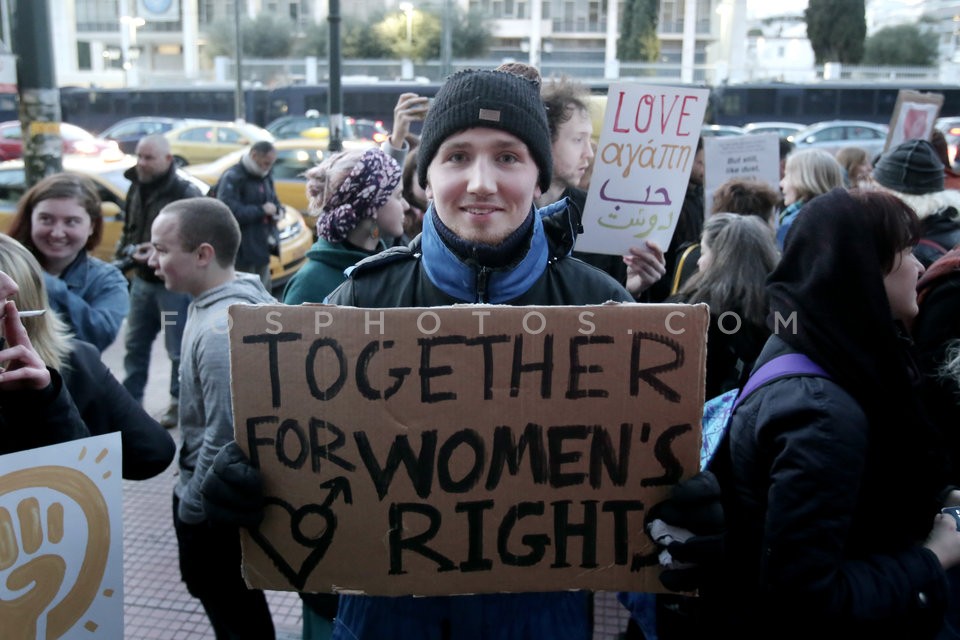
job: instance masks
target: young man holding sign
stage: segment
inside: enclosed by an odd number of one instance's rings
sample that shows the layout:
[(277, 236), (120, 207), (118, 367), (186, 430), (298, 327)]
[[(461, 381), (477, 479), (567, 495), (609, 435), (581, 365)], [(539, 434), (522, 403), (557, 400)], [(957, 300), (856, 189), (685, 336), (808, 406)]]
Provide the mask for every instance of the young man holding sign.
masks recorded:
[[(575, 305), (633, 301), (632, 296), (608, 275), (570, 256), (576, 230), (565, 200), (537, 211), (534, 200), (550, 187), (552, 175), (551, 137), (536, 83), (508, 72), (471, 70), (453, 74), (440, 90), (425, 120), (419, 153), (418, 179), (433, 202), (425, 215), (422, 235), (408, 247), (395, 247), (356, 265), (347, 281), (327, 299), (334, 304), (370, 308), (425, 307), (472, 303), (519, 305)], [(515, 637), (585, 640), (590, 636), (588, 598), (584, 592), (552, 592), (439, 597), (376, 597), (349, 595), (341, 597), (334, 637), (385, 640), (415, 638), (498, 638)], [(203, 497), (242, 518), (242, 487), (249, 488), (249, 475), (236, 471), (240, 448), (231, 444), (218, 459)]]

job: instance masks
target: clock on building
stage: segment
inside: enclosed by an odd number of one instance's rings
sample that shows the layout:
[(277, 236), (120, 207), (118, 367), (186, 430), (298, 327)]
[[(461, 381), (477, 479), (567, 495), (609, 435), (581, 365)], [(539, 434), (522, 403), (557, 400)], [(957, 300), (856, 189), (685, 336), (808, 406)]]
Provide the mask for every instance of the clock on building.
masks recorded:
[(179, 19), (179, 3), (174, 0), (138, 0), (138, 16), (152, 20), (175, 20)]

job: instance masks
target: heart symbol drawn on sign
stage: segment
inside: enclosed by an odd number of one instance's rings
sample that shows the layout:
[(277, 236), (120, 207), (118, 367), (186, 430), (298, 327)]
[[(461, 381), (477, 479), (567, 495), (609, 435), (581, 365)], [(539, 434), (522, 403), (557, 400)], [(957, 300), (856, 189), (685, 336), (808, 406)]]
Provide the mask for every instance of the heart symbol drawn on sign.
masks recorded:
[[(265, 505), (277, 505), (287, 512), (290, 518), (291, 534), (294, 540), (305, 547), (313, 549), (302, 563), (298, 571), (294, 569), (261, 532), (259, 528), (250, 531), (251, 538), (256, 542), (293, 586), (298, 590), (302, 590), (309, 576), (323, 558), (331, 542), (337, 526), (337, 516), (330, 507), (341, 494), (345, 504), (352, 504), (352, 493), (349, 480), (339, 475), (319, 485), (329, 490), (327, 497), (322, 504), (309, 504), (296, 509), (284, 500), (274, 497), (264, 498)], [(305, 519), (312, 514), (323, 518), (324, 524), (321, 533), (312, 537), (305, 534), (303, 528)], [(311, 530), (315, 530), (316, 526), (311, 526)]]
[[(302, 590), (309, 576), (323, 558), (332, 540), (337, 524), (337, 517), (327, 504), (308, 504), (296, 509), (286, 501), (273, 497), (267, 497), (264, 501), (266, 506), (273, 505), (281, 507), (290, 516), (291, 537), (299, 544), (312, 549), (298, 569), (294, 568), (261, 532), (259, 528), (249, 530), (250, 536), (272, 561), (277, 568), (297, 590)], [(318, 516), (324, 520), (321, 533), (313, 538), (303, 532), (304, 520), (310, 516)], [(311, 529), (317, 528), (311, 524)]]

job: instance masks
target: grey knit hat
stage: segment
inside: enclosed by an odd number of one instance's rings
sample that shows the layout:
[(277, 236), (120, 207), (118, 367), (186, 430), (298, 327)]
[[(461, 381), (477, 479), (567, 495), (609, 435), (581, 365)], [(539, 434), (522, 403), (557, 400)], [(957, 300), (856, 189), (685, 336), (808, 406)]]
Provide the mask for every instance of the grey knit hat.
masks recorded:
[(418, 153), (418, 180), (424, 189), (427, 185), (427, 170), (443, 141), (453, 135), (469, 128), (482, 127), (499, 129), (514, 135), (525, 143), (539, 169), (539, 187), (547, 192), (552, 179), (552, 158), (551, 139), (544, 107), (536, 84), (527, 78), (504, 71), (466, 70), (451, 75), (437, 93), (424, 121)]
[(893, 191), (906, 194), (919, 195), (944, 191), (944, 167), (931, 143), (925, 140), (913, 139), (904, 142), (883, 154), (873, 169), (873, 177), (876, 182)]

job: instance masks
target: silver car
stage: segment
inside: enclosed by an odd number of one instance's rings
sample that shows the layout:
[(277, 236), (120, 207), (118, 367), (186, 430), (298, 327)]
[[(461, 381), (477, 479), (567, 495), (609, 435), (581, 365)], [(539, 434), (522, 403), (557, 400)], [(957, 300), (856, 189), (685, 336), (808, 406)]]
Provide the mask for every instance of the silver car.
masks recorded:
[(805, 148), (821, 148), (833, 154), (845, 147), (852, 146), (864, 149), (871, 159), (882, 152), (885, 145), (888, 130), (888, 126), (866, 121), (846, 120), (834, 120), (816, 123), (805, 128), (788, 137), (788, 140), (794, 143), (798, 149)]

